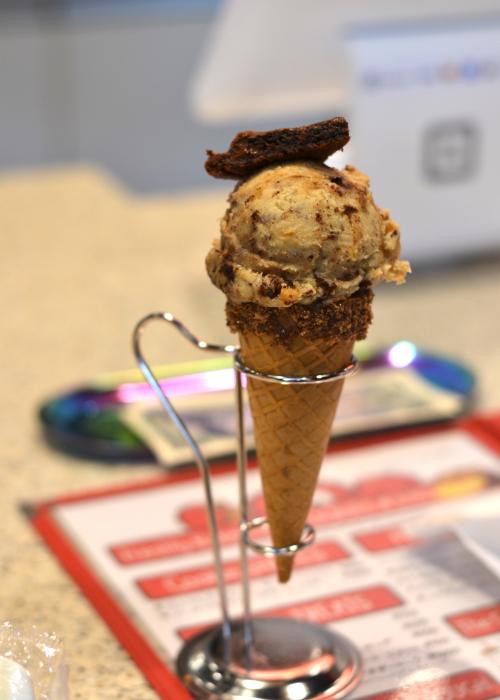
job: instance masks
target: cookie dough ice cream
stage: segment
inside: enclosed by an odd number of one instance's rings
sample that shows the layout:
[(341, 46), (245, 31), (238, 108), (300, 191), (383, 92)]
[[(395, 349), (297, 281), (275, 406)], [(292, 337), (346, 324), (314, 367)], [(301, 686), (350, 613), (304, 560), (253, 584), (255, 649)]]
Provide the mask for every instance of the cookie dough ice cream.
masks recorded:
[(370, 191), (368, 178), (350, 165), (341, 172), (321, 164), (301, 162), (268, 167), (239, 184), (229, 197), (229, 205), (221, 224), (221, 237), (215, 243), (207, 258), (208, 273), (214, 283), (235, 303), (253, 302), (268, 307), (282, 307), (332, 300), (352, 295), (363, 285), (384, 281), (404, 282), (409, 263), (400, 261), (399, 227), (389, 216), (389, 211), (377, 208)]

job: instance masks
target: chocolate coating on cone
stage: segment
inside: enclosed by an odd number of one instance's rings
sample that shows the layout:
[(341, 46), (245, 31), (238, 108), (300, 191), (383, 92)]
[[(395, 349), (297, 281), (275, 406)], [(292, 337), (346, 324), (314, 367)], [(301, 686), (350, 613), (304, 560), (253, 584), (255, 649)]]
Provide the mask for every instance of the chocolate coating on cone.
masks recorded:
[(350, 297), (307, 305), (295, 305), (287, 308), (271, 307), (264, 307), (254, 303), (236, 303), (228, 301), (226, 305), (227, 324), (232, 331), (241, 334), (269, 335), (276, 341), (285, 345), (289, 344), (297, 337), (306, 338), (313, 341), (328, 339), (338, 342), (350, 339), (359, 340), (364, 338), (372, 319), (371, 306), (374, 291), (369, 287), (364, 287)]
[(208, 149), (205, 167), (208, 173), (214, 177), (226, 179), (242, 179), (261, 169), (274, 164), (303, 160), (322, 163), (333, 153), (343, 148), (350, 141), (348, 122), (342, 116), (305, 126), (293, 128), (285, 128), (262, 132), (246, 131), (238, 133), (234, 138), (227, 152), (217, 154)]

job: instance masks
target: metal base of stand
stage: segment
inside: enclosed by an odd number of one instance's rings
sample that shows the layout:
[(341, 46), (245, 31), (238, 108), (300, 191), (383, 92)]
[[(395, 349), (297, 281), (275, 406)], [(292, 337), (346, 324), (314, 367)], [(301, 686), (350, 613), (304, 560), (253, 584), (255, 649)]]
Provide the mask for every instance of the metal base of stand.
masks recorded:
[(177, 660), (177, 672), (194, 697), (222, 700), (327, 700), (345, 697), (360, 681), (362, 671), (360, 657), (355, 647), (345, 638), (322, 627), (296, 620), (284, 618), (253, 618), (253, 641), (250, 660), (245, 658), (244, 627), (241, 622), (232, 623), (232, 652), (229, 667), (224, 664), (224, 646), (220, 627), (211, 628), (192, 639), (184, 647)]

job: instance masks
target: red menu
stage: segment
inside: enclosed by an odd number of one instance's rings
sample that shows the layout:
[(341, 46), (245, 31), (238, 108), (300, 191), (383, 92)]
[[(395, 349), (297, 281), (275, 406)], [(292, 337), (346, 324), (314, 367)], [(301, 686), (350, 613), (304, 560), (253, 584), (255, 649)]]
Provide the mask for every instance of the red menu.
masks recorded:
[[(446, 427), (337, 447), (326, 456), (309, 520), (318, 533), (316, 543), (298, 554), (291, 582), (283, 586), (275, 582), (274, 561), (250, 554), (252, 609), (258, 615), (288, 616), (334, 627), (358, 645), (364, 661), (364, 679), (351, 696), (354, 700), (486, 700), (500, 697), (500, 580), (467, 548), (451, 526), (465, 512), (496, 500), (500, 514), (500, 421), (499, 417), (473, 419)], [(161, 698), (189, 698), (174, 671), (175, 659), (185, 639), (219, 620), (214, 572), (201, 483), (195, 470), (104, 491), (67, 496), (34, 508), (33, 524), (142, 670)], [(238, 616), (241, 610), (236, 474), (232, 465), (214, 469), (213, 483), (231, 615)], [(258, 470), (249, 468), (248, 487), (252, 517), (264, 512)]]

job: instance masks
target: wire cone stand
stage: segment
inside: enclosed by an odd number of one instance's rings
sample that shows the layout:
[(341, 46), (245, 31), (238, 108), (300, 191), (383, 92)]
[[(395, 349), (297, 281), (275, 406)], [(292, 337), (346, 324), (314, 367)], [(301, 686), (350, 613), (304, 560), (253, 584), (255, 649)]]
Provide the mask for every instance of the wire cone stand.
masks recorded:
[[(291, 556), (314, 541), (314, 529), (306, 523), (300, 541), (287, 547), (278, 547), (262, 544), (252, 539), (252, 531), (266, 522), (265, 518), (249, 519), (246, 479), (247, 460), (244, 438), (242, 374), (248, 375), (254, 379), (286, 385), (315, 384), (340, 380), (353, 373), (357, 365), (355, 360), (337, 372), (298, 377), (283, 376), (259, 372), (243, 364), (237, 346), (209, 344), (197, 338), (177, 319), (169, 313), (157, 312), (146, 316), (137, 323), (133, 335), (134, 354), (143, 374), (165, 410), (192, 451), (202, 478), (212, 545), (221, 618), (221, 623), (200, 633), (185, 644), (177, 659), (177, 672), (194, 697), (218, 700), (326, 700), (345, 697), (359, 682), (362, 672), (360, 655), (348, 640), (324, 627), (289, 618), (255, 617), (251, 614), (248, 562), (248, 548), (264, 556), (278, 557)], [(142, 352), (141, 337), (145, 326), (158, 319), (174, 326), (187, 340), (200, 349), (231, 354), (234, 362), (237, 421), (237, 457), (240, 519), (240, 556), (243, 614), (242, 619), (230, 620), (220, 543), (208, 464), (199, 447), (168, 398)]]

